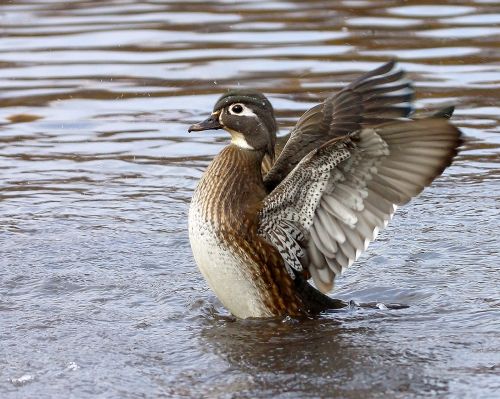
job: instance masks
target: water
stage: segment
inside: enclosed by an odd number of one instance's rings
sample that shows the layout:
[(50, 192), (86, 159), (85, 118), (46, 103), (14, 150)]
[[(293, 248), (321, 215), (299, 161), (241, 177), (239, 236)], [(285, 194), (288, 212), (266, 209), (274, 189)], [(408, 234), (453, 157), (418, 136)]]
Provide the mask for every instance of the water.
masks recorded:
[[(86, 1), (18, 0), (0, 4), (0, 269), (0, 397), (5, 398), (200, 398), (428, 398), (500, 398), (500, 254), (500, 198), (499, 55), (500, 9), (496, 1), (444, 1), (427, 6), (418, 1), (211, 1)], [(410, 309), (398, 311), (351, 310), (307, 321), (233, 321), (208, 289), (192, 260), (187, 234), (187, 210), (192, 192), (207, 163), (228, 142), (225, 133), (186, 134), (187, 127), (208, 115), (216, 98), (228, 87), (251, 86), (270, 94), (283, 132), (289, 129), (303, 111), (359, 74), (396, 56), (416, 82), (418, 107), (425, 110), (451, 103), (458, 104), (454, 121), (466, 134), (466, 142), (454, 165), (421, 196), (399, 211), (393, 222), (354, 267), (337, 282), (337, 298), (407, 303)]]

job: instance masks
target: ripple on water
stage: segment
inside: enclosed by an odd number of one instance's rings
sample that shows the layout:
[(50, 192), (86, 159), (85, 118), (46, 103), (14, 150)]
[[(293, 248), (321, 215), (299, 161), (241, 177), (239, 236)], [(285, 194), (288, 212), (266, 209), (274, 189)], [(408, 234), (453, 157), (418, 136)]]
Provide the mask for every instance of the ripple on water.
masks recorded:
[(476, 9), (470, 6), (444, 5), (407, 5), (409, 6), (393, 7), (388, 9), (389, 13), (398, 15), (415, 17), (436, 18), (436, 17), (453, 16), (466, 14), (474, 12)]

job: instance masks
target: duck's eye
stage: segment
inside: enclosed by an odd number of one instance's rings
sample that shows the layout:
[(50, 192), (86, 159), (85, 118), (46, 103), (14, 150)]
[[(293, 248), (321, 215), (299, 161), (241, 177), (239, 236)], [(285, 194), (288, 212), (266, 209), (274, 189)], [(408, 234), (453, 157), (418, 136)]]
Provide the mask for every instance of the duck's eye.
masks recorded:
[(230, 110), (231, 110), (231, 112), (235, 114), (239, 114), (243, 112), (243, 106), (240, 104), (236, 104), (232, 106)]

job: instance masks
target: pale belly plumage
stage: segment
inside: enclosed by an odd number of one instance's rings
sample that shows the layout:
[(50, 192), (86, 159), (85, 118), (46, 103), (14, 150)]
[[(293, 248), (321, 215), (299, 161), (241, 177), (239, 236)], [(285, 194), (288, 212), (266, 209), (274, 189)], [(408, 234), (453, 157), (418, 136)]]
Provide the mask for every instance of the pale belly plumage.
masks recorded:
[(274, 316), (264, 301), (262, 287), (258, 288), (259, 280), (255, 278), (253, 271), (256, 267), (251, 259), (242, 253), (235, 251), (220, 239), (216, 233), (214, 226), (204, 218), (198, 200), (198, 195), (194, 195), (189, 212), (189, 237), (192, 250), (197, 265), (211, 288), (225, 307), (234, 315), (240, 318), (259, 317), (267, 317)]

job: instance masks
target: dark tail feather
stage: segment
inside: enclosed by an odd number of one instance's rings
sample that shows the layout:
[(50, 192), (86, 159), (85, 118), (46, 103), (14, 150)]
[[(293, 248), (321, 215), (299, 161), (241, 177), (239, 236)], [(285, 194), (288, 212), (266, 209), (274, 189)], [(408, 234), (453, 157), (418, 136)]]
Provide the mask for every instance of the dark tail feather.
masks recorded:
[(307, 308), (307, 311), (311, 314), (316, 314), (328, 310), (346, 308), (350, 303), (337, 299), (331, 298), (329, 296), (325, 295), (316, 289), (300, 276), (296, 274), (295, 283), (298, 292)]
[(450, 119), (455, 109), (455, 107), (453, 106), (449, 106), (439, 110), (432, 115), (434, 117), (439, 117), (443, 118)]

